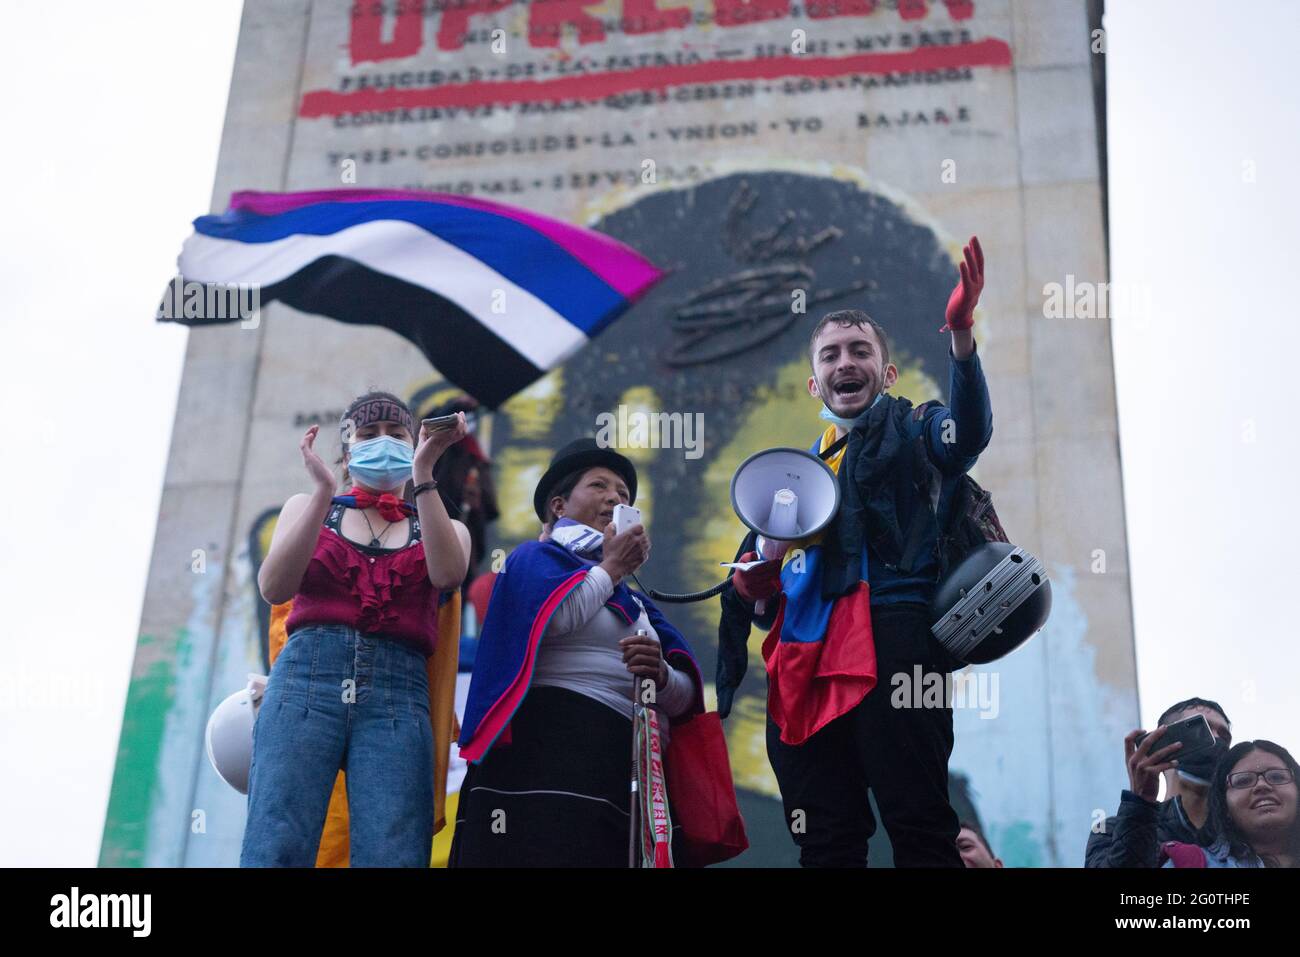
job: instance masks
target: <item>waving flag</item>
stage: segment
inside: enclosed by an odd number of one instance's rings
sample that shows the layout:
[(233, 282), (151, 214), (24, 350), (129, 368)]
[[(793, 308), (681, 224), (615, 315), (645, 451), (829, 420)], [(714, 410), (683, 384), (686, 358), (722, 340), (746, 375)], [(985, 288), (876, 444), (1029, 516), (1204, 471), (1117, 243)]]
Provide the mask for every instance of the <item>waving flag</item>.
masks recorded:
[[(492, 408), (577, 352), (663, 275), (632, 249), (602, 234), (503, 204), (442, 194), (394, 190), (328, 190), (298, 193), (238, 192), (224, 215), (198, 217), (178, 259), (181, 282), (257, 288), (261, 303), (279, 300), (299, 310), (353, 323), (386, 326), (415, 343), (446, 378)], [(168, 310), (158, 318), (193, 325), (235, 321), (237, 315), (214, 316), (211, 310)]]

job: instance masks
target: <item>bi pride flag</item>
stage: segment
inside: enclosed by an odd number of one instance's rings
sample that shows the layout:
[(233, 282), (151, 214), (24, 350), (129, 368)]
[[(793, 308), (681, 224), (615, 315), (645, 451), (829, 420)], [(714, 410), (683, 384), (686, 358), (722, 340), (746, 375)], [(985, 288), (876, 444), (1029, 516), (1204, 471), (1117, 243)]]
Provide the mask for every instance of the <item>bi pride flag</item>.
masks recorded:
[[(664, 275), (635, 251), (605, 235), (515, 207), (479, 199), (417, 191), (340, 189), (297, 193), (236, 192), (225, 214), (198, 217), (179, 257), (179, 282), (256, 288), (260, 304), (278, 300), (302, 311), (346, 322), (387, 327), (413, 342), (447, 379), (492, 409), (580, 350)], [(196, 325), (235, 321), (238, 316), (168, 309), (158, 319)]]

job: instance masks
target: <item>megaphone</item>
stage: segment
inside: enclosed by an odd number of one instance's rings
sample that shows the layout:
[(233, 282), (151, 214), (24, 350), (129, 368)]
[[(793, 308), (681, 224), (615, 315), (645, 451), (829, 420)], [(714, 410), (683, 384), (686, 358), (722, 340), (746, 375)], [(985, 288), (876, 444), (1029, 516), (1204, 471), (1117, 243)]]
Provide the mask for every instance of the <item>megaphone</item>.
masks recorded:
[[(757, 552), (763, 560), (781, 559), (792, 541), (818, 533), (832, 521), (839, 507), (840, 491), (836, 474), (817, 456), (802, 449), (779, 447), (755, 452), (741, 464), (733, 475), (730, 492), (733, 509), (741, 522), (758, 534)], [(756, 613), (763, 614), (763, 601), (755, 604)]]
[(242, 794), (247, 794), (251, 768), (253, 727), (268, 679), (264, 675), (250, 674), (247, 686), (224, 699), (213, 712), (206, 727), (205, 740), (207, 755), (214, 769), (223, 780)]
[[(779, 447), (753, 453), (738, 467), (731, 481), (730, 493), (733, 510), (743, 523), (758, 534), (757, 550), (764, 560), (781, 559), (791, 542), (820, 532), (832, 521), (839, 507), (840, 495), (837, 476), (819, 457), (802, 449)], [(643, 590), (655, 600), (683, 603), (700, 601), (716, 596), (732, 581), (729, 576), (706, 590), (683, 594), (666, 593), (642, 586)], [(720, 562), (726, 568), (748, 568), (748, 563)], [(755, 611), (762, 615), (764, 602), (755, 604)]]

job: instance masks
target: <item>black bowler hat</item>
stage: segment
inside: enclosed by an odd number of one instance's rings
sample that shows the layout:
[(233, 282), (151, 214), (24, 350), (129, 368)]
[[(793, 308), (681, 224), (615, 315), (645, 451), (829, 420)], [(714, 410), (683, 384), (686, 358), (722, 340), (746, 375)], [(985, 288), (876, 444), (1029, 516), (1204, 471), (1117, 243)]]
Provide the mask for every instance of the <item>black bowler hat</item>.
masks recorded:
[(628, 488), (630, 504), (634, 504), (637, 490), (637, 479), (634, 465), (628, 458), (608, 448), (601, 447), (593, 437), (583, 437), (569, 443), (557, 452), (550, 465), (536, 486), (534, 497), (534, 507), (539, 520), (545, 522), (545, 508), (552, 489), (560, 480), (571, 472), (598, 467), (607, 467), (623, 478)]

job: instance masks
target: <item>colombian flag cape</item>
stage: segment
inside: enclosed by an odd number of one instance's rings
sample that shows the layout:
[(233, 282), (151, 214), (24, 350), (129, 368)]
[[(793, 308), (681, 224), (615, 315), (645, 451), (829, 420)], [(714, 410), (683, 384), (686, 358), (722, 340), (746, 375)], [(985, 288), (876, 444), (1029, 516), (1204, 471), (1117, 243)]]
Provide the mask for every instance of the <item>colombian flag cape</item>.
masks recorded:
[[(438, 610), (437, 635), (434, 654), (426, 661), (429, 695), (429, 710), (434, 746), (434, 834), (446, 826), (446, 788), (451, 742), (458, 733), (453, 709), (461, 627), (461, 598), (459, 588), (445, 594)], [(316, 867), (347, 867), (349, 862), (349, 825), (344, 772), (340, 771), (334, 784), (316, 862)], [(293, 602), (272, 605), (269, 632), (269, 655), (272, 665), (287, 640), (286, 624)]]
[[(877, 683), (876, 658), (872, 633), (866, 550), (862, 551), (860, 581), (852, 591), (830, 602), (821, 596), (822, 533), (794, 542), (787, 551), (781, 573), (780, 605), (762, 650), (769, 679), (768, 712), (780, 729), (781, 742), (798, 746), (831, 721), (855, 707)], [(835, 427), (831, 425), (809, 451), (817, 455), (835, 442)], [(825, 462), (838, 475), (846, 448), (842, 448)]]
[[(461, 758), (479, 764), (495, 742), (509, 743), (509, 723), (529, 689), (539, 646), (548, 623), (560, 603), (586, 576), (595, 563), (582, 558), (556, 542), (527, 541), (513, 549), (496, 581), (480, 634), (459, 744)], [(683, 635), (667, 621), (651, 600), (620, 581), (605, 605), (632, 626), (643, 607), (658, 636), (667, 662), (691, 677), (696, 693), (690, 715), (704, 711), (701, 679), (697, 663)]]

